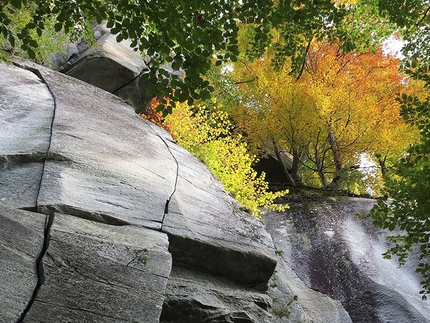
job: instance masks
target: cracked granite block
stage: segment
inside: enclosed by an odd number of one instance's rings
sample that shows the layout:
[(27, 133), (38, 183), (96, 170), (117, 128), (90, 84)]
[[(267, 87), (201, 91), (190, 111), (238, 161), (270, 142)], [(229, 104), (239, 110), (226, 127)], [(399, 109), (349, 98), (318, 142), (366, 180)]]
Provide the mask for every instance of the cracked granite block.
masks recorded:
[(34, 303), (24, 320), (29, 323), (88, 322), (143, 322), (147, 323), (158, 322), (161, 312), (165, 290), (171, 268), (171, 255), (167, 252), (168, 242), (165, 234), (152, 230), (130, 226), (114, 226), (81, 219), (69, 215), (55, 214), (54, 222), (51, 231), (51, 238), (49, 248), (43, 260), (45, 271), (45, 281), (38, 293)]

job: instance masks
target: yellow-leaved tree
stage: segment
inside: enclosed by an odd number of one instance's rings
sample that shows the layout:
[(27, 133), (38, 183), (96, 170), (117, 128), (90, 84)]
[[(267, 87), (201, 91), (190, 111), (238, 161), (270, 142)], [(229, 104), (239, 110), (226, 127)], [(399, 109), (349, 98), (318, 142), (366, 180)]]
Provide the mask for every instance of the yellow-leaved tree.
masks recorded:
[(204, 103), (197, 103), (190, 107), (187, 103), (178, 104), (171, 114), (165, 118), (164, 124), (177, 142), (205, 163), (212, 172), (223, 184), (226, 190), (235, 198), (252, 214), (257, 217), (267, 211), (284, 211), (288, 206), (284, 204), (276, 204), (275, 200), (286, 195), (288, 191), (271, 192), (265, 179), (265, 174), (258, 175), (251, 165), (257, 161), (256, 157), (248, 153), (247, 145), (240, 135), (232, 136), (233, 123), (217, 100), (213, 99)]

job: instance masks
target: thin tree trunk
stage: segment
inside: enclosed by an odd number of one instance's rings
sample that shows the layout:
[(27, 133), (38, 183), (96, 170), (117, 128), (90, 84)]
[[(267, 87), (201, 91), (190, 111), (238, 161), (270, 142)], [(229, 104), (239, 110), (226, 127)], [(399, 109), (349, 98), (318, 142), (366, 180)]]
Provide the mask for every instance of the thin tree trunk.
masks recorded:
[(284, 174), (285, 175), (287, 180), (287, 184), (291, 186), (295, 186), (296, 184), (294, 180), (291, 176), (281, 159), (280, 151), (274, 139), (272, 141), (274, 148), (275, 153), (279, 163), (280, 163), (281, 166)]
[(324, 188), (327, 188), (328, 186), (328, 182), (324, 173), (323, 168), (323, 163), (321, 159), (320, 155), (318, 151), (316, 151), (315, 156), (315, 161), (317, 169), (318, 174), (322, 184)]
[(382, 176), (385, 179), (387, 175), (388, 169), (386, 165), (386, 155), (383, 159), (382, 156), (379, 154), (377, 154), (376, 157), (381, 170)]
[(328, 188), (334, 190), (335, 190), (339, 189), (341, 181), (342, 181), (341, 173), (343, 169), (343, 165), (340, 151), (337, 144), (335, 136), (333, 132), (334, 131), (330, 131), (328, 135), (328, 140), (332, 151), (333, 157), (335, 164), (335, 176), (332, 181), (327, 187)]
[(302, 153), (297, 150), (298, 149), (293, 149), (292, 155), (293, 153), (293, 158), (291, 172), (291, 176), (295, 183), (297, 184), (301, 182), (301, 177), (299, 171), (299, 166), (301, 163)]

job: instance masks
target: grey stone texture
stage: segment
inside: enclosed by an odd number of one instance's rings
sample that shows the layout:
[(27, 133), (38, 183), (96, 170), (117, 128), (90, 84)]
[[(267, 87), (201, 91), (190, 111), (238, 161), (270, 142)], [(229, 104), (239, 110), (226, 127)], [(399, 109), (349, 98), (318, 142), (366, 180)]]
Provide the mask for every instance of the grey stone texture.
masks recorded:
[(245, 212), (201, 162), (175, 143), (167, 132), (135, 114), (133, 108), (114, 95), (71, 77), (31, 63), (17, 62), (17, 66), (0, 64), (0, 323), (19, 322), (38, 323), (77, 322), (250, 323), (273, 323), (428, 322), (430, 306), (418, 298), (419, 280), (410, 265), (398, 270), (395, 264), (381, 259), (380, 254), (385, 247), (384, 235), (366, 222), (357, 222), (354, 213), (369, 209), (373, 201), (361, 200), (292, 204), (291, 210), (282, 214), (270, 213), (265, 218), (265, 225)]
[[(412, 255), (408, 264), (400, 268), (395, 260), (382, 259), (382, 254), (388, 247), (385, 237), (393, 232), (384, 231), (373, 226), (370, 219), (358, 220), (356, 216), (358, 213), (367, 214), (376, 201), (369, 199), (342, 198), (332, 201), (326, 200), (308, 201), (304, 203), (291, 203), (289, 211), (280, 216), (274, 213), (265, 216), (266, 228), (271, 234), (281, 262), (290, 269), (278, 272), (278, 276), (289, 281), (288, 285), (298, 297), (299, 303), (307, 293), (306, 299), (313, 298), (311, 302), (306, 301), (307, 311), (313, 322), (327, 322), (327, 310), (320, 310), (328, 307), (316, 299), (316, 292), (310, 293), (309, 289), (331, 297), (332, 301), (342, 305), (349, 315), (352, 322), (363, 323), (367, 322), (378, 323), (394, 322), (399, 323), (414, 322), (425, 323), (430, 322), (430, 302), (422, 301), (419, 295), (421, 277), (414, 271), (417, 255)], [(319, 321), (317, 317), (325, 319)]]
[[(16, 308), (8, 317), (2, 316), (0, 321), (10, 321), (10, 315), (16, 315), (12, 321), (38, 322), (158, 322), (165, 302), (171, 268), (188, 267), (214, 277), (222, 276), (233, 284), (244, 285), (258, 295), (267, 298), (263, 291), (277, 263), (271, 238), (260, 223), (241, 210), (241, 206), (230, 196), (202, 163), (174, 143), (169, 134), (135, 114), (132, 108), (114, 95), (52, 70), (26, 62), (18, 62), (18, 66), (0, 65), (1, 80), (18, 78), (16, 89), (1, 94), (3, 129), (17, 129), (3, 132), (0, 144), (1, 169), (0, 206), (25, 215), (15, 218), (14, 227), (22, 226), (26, 216), (44, 219), (40, 229), (30, 228), (40, 238), (27, 247), (38, 250), (22, 269), (32, 279), (24, 291), (11, 269), (0, 268), (1, 279), (8, 282), (11, 290), (16, 284), (16, 292), (21, 301), (13, 301)], [(2, 230), (2, 241), (21, 240), (19, 229)], [(31, 194), (23, 195), (20, 191), (31, 183)], [(6, 261), (20, 263), (20, 258), (14, 259), (13, 252)], [(10, 252), (10, 244), (2, 247), (2, 253)], [(40, 254), (41, 262), (36, 269), (36, 258)], [(0, 302), (4, 304), (7, 295), (1, 295)], [(37, 168), (27, 170), (29, 165), (35, 164)], [(232, 306), (233, 317), (238, 310)]]
[(24, 311), (33, 295), (37, 282), (38, 278), (35, 274), (35, 264), (41, 250), (44, 240), (44, 228), (46, 215), (14, 209), (0, 207), (0, 297), (0, 322), (5, 323), (12, 322), (16, 322)]

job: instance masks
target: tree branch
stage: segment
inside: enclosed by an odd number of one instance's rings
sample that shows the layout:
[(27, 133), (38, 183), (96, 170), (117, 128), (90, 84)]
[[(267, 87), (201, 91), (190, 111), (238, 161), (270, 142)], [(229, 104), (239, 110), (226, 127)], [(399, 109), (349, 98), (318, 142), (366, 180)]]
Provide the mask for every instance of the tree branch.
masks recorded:
[(301, 77), (303, 73), (304, 69), (306, 65), (307, 58), (311, 44), (313, 38), (311, 38), (308, 43), (305, 53), (305, 54), (300, 71), (296, 79), (297, 82)]
[(419, 20), (416, 24), (417, 27), (423, 22), (427, 15), (430, 11), (430, 5), (425, 11), (422, 18), (421, 17), (420, 22)]
[(248, 83), (255, 81), (255, 80), (259, 78), (256, 76), (254, 78), (244, 81), (236, 81), (232, 84), (236, 85)]

